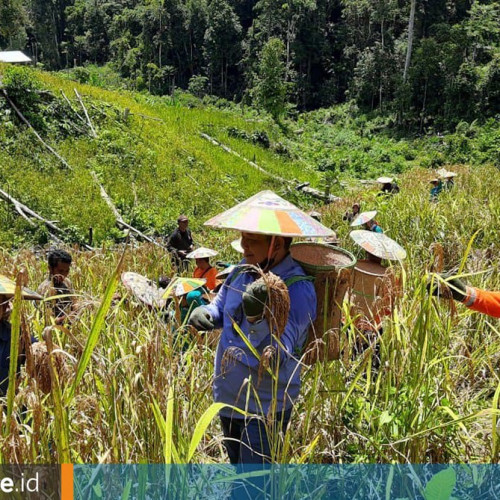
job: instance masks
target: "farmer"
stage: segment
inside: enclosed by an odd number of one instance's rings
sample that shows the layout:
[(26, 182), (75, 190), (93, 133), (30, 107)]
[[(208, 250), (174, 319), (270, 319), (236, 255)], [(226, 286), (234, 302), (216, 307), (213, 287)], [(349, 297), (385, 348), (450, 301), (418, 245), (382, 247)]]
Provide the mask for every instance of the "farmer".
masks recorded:
[(167, 248), (172, 257), (172, 264), (179, 269), (187, 269), (188, 265), (187, 254), (192, 252), (194, 247), (191, 232), (188, 226), (189, 221), (187, 215), (180, 215), (177, 220), (178, 226), (169, 236), (167, 242)]
[(343, 217), (343, 220), (348, 222), (349, 223), (350, 223), (359, 215), (360, 211), (360, 204), (355, 202), (352, 206), (352, 210), (350, 211), (346, 211)]
[(443, 176), (443, 184), (442, 189), (445, 190), (449, 190), (453, 188), (454, 186), (454, 178), (457, 174), (455, 172), (447, 171)]
[(399, 187), (395, 181), (395, 179), (391, 177), (381, 177), (377, 179), (378, 183), (382, 185), (381, 189), (377, 196), (384, 196), (396, 194), (400, 191)]
[[(0, 396), (4, 396), (7, 392), (9, 380), (10, 353), (11, 347), (11, 324), (9, 320), (11, 303), (10, 301), (14, 295), (15, 289), (15, 283), (9, 279), (0, 275), (0, 288), (3, 292), (0, 296)], [(26, 289), (22, 289), (22, 295), (23, 299), (39, 300), (43, 298), (33, 291)], [(27, 346), (20, 345), (17, 368), (18, 372), (21, 366), (25, 361), (25, 351)], [(32, 337), (32, 342), (37, 340)]]
[[(72, 262), (72, 258), (69, 253), (61, 249), (54, 249), (49, 252), (48, 259), (49, 277), (38, 287), (38, 292), (46, 301), (47, 306), (46, 311), (55, 319), (55, 323), (59, 325), (66, 323), (70, 323), (74, 319), (76, 303), (73, 286), (68, 278)], [(58, 296), (62, 297), (49, 300), (48, 299)]]
[(372, 232), (379, 233), (383, 233), (383, 231), (382, 229), (376, 221), (372, 219), (366, 222), (365, 227), (368, 230)]
[(438, 197), (443, 188), (443, 184), (441, 180), (437, 178), (435, 178), (430, 181), (432, 187), (430, 191), (430, 201), (435, 202), (437, 202)]
[[(329, 236), (331, 231), (270, 191), (264, 191), (208, 221), (206, 225), (241, 231), (244, 259), (228, 278), (211, 304), (194, 310), (190, 322), (198, 330), (222, 329), (216, 356), (213, 389), (215, 401), (232, 405), (248, 413), (244, 415), (229, 408), (222, 409), (220, 414), (225, 444), (231, 463), (262, 463), (271, 461), (273, 445), (269, 438), (277, 432), (285, 432), (300, 388), (300, 352), (305, 342), (308, 330), (316, 315), (316, 296), (313, 284), (308, 281), (302, 268), (291, 257), (289, 251), (293, 236)], [(280, 346), (271, 334), (265, 311), (269, 311), (269, 292), (266, 285), (255, 280), (259, 275), (258, 269), (263, 273), (271, 272), (287, 283), (290, 305), (288, 318), (283, 331), (279, 332)], [(268, 359), (270, 368), (276, 376), (275, 380), (261, 365), (263, 358)], [(245, 217), (250, 212), (254, 217)]]
[[(440, 276), (445, 279), (451, 293), (453, 299), (462, 303), (471, 310), (483, 313), (496, 318), (500, 318), (500, 291), (489, 291), (469, 286), (462, 280), (456, 277), (454, 278), (445, 275)], [(443, 296), (439, 286), (432, 286), (432, 292), (431, 293), (436, 296)], [(428, 289), (431, 290), (431, 284), (429, 282)]]
[(364, 212), (358, 215), (351, 223), (351, 227), (362, 226), (366, 230), (377, 233), (383, 233), (382, 229), (379, 225), (374, 219), (378, 211), (367, 211), (369, 212)]
[(365, 251), (367, 258), (358, 260), (353, 270), (350, 290), (348, 295), (351, 306), (351, 314), (354, 318), (354, 323), (362, 338), (358, 342), (357, 349), (361, 351), (369, 345), (374, 345), (376, 367), (379, 367), (378, 350), (378, 345), (377, 341), (382, 332), (383, 319), (391, 314), (394, 306), (394, 302), (399, 293), (399, 281), (395, 275), (393, 266), (383, 265), (382, 260), (397, 261), (403, 260), (406, 256), (405, 250), (393, 240), (383, 234), (370, 232), (365, 230), (351, 231), (350, 237)]
[(195, 250), (187, 255), (187, 259), (195, 259), (196, 267), (193, 273), (193, 278), (202, 278), (206, 279), (206, 288), (211, 291), (215, 289), (217, 285), (217, 280), (216, 278), (218, 270), (210, 265), (210, 257), (216, 256), (219, 252), (206, 248), (202, 247)]

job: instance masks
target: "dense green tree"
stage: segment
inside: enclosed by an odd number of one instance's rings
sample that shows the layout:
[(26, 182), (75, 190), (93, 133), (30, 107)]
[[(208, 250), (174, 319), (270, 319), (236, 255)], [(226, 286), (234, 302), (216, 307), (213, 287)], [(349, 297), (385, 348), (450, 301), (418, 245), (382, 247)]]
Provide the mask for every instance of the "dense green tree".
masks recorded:
[(174, 87), (193, 88), (199, 96), (206, 92), (225, 97), (252, 100), (265, 108), (259, 92), (263, 85), (262, 54), (280, 41), (284, 47), (277, 80), (287, 85), (287, 100), (299, 109), (311, 109), (351, 99), (364, 111), (397, 114), (398, 124), (412, 130), (429, 127), (452, 128), (463, 119), (469, 121), (498, 114), (498, 63), (500, 56), (500, 0), (130, 0), (0, 0), (0, 48), (25, 48), (50, 70), (90, 63), (108, 64), (133, 86), (159, 94), (170, 93)]
[(25, 28), (26, 20), (26, 12), (21, 0), (0, 0), (0, 49), (24, 49), (26, 42), (26, 32)]
[(255, 85), (251, 93), (257, 107), (264, 109), (272, 115), (274, 119), (278, 120), (286, 112), (287, 92), (287, 84), (285, 80), (286, 74), (286, 48), (282, 41), (276, 38), (271, 38), (265, 45), (260, 55), (258, 69), (254, 79)]
[(237, 67), (241, 53), (241, 38), (242, 28), (233, 9), (227, 0), (211, 0), (208, 6), (208, 22), (204, 37), (204, 52), (211, 93), (215, 92), (228, 96), (228, 90), (234, 91), (236, 87), (235, 77), (239, 74)]

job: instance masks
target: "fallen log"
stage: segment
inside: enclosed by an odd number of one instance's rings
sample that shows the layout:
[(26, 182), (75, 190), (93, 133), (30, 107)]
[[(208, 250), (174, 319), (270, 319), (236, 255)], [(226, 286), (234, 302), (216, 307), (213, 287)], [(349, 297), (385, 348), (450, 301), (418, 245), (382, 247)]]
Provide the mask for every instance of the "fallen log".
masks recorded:
[(97, 138), (97, 134), (94, 128), (82, 99), (76, 88), (74, 88), (74, 92), (84, 112), (84, 114), (86, 118), (87, 123), (91, 131), (94, 138)]
[[(27, 220), (31, 225), (35, 225), (30, 219), (30, 217), (44, 223), (52, 237), (58, 242), (62, 242), (61, 238), (58, 238), (57, 234), (62, 235), (64, 234), (64, 230), (55, 225), (53, 221), (48, 220), (44, 218), (36, 212), (20, 202), (8, 193), (0, 189), (0, 198), (13, 205), (17, 213)], [(94, 250), (94, 248), (86, 244), (82, 244), (83, 247), (88, 250)]]
[(249, 160), (227, 146), (205, 133), (200, 133), (201, 137), (213, 144), (221, 148), (225, 151), (239, 158), (251, 166), (265, 175), (279, 182), (283, 183), (314, 197), (328, 203), (339, 201), (341, 198), (335, 196), (310, 187), (308, 182), (303, 182), (296, 185), (294, 182), (277, 175), (271, 173), (261, 167), (253, 161)]
[(120, 213), (114, 204), (112, 200), (100, 182), (98, 178), (96, 173), (92, 170), (91, 174), (94, 180), (99, 187), (101, 196), (108, 206), (113, 213), (115, 217), (117, 227), (122, 230), (128, 230), (135, 237), (153, 244), (162, 248), (164, 248), (164, 246), (160, 244), (152, 238), (131, 225), (125, 222), (122, 217)]
[(5, 89), (0, 89), (3, 95), (8, 103), (15, 112), (20, 119), (32, 132), (38, 140), (38, 141), (42, 143), (44, 147), (48, 150), (61, 161), (61, 162), (67, 169), (72, 170), (71, 166), (67, 163), (65, 159), (58, 154), (52, 147), (48, 145), (36, 131), (30, 123), (24, 116), (14, 103), (10, 98), (7, 93)]

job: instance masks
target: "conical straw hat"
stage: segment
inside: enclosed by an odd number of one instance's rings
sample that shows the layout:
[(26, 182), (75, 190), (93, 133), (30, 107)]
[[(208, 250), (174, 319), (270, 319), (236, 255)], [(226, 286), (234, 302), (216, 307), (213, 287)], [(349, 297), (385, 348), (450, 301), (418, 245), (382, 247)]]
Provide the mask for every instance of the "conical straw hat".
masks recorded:
[(244, 232), (291, 237), (324, 237), (334, 235), (333, 231), (317, 221), (292, 204), (270, 191), (262, 191), (243, 202), (205, 222), (205, 225), (220, 228), (232, 229)]
[[(13, 297), (15, 293), (15, 289), (16, 285), (14, 281), (0, 274), (0, 295), (4, 295), (8, 297)], [(22, 292), (22, 296), (24, 299), (35, 300), (42, 300), (43, 297), (37, 293), (27, 288), (23, 287)]]
[(188, 293), (201, 287), (206, 284), (206, 279), (184, 278), (180, 277), (173, 280), (172, 281), (165, 291), (162, 298), (167, 299), (173, 295), (177, 296), (181, 296)]
[(379, 177), (377, 180), (377, 182), (383, 184), (392, 183), (394, 180), (394, 178), (390, 177)]
[(359, 226), (365, 224), (376, 216), (377, 212), (378, 211), (367, 211), (369, 212), (364, 212), (360, 214), (352, 221), (351, 225), (352, 227), (357, 226)]
[(395, 260), (402, 260), (406, 258), (406, 251), (396, 242), (384, 234), (363, 230), (355, 230), (350, 233), (350, 237), (360, 246), (366, 251), (382, 259)]
[(202, 247), (199, 248), (189, 253), (186, 257), (190, 259), (207, 258), (209, 258), (218, 255), (218, 252), (214, 250), (208, 248)]
[(231, 247), (236, 251), (239, 253), (244, 253), (241, 242), (241, 238), (239, 238), (237, 239), (232, 241), (231, 243)]

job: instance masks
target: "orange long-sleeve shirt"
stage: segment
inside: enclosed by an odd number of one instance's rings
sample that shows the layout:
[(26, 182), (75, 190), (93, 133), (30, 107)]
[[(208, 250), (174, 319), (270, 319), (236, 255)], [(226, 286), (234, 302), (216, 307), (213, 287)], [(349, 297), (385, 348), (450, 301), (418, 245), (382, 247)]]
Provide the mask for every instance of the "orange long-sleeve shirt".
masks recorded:
[(193, 278), (205, 278), (207, 281), (206, 286), (209, 290), (213, 290), (217, 284), (216, 276), (218, 272), (216, 268), (212, 267), (205, 271), (198, 267), (196, 267), (193, 274)]
[(500, 318), (500, 291), (489, 291), (467, 286), (467, 295), (463, 302), (468, 308), (488, 315), (496, 318)]

